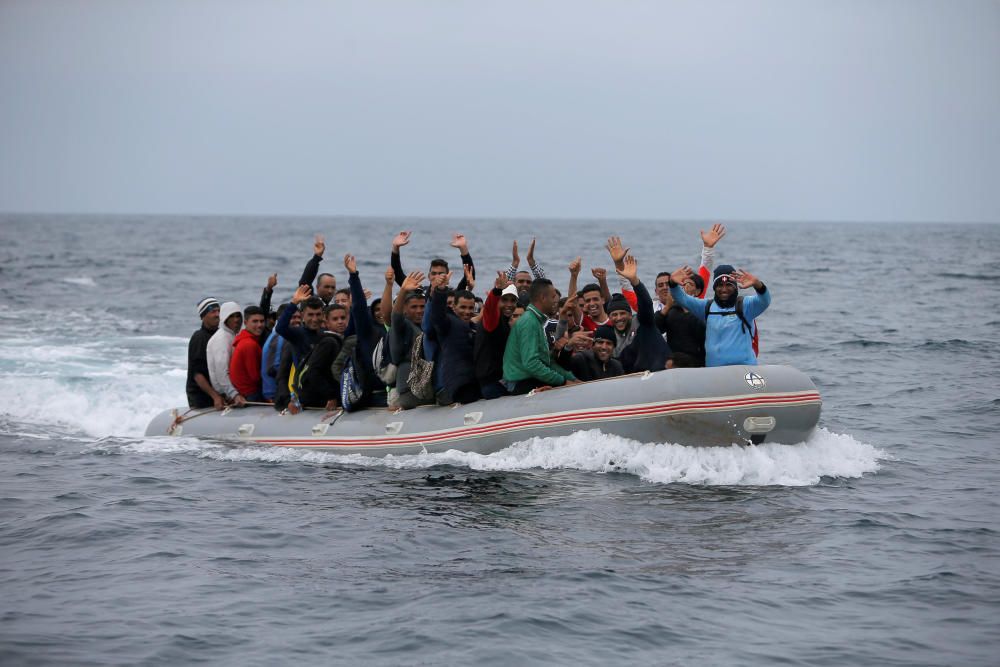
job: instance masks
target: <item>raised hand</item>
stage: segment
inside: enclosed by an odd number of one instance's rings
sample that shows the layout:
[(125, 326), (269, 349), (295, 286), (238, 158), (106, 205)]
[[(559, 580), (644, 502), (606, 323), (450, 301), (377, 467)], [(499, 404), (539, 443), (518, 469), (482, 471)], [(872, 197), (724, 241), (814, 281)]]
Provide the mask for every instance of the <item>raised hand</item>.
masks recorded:
[(468, 254), (468, 249), (466, 237), (462, 234), (454, 233), (450, 245), (460, 250), (460, 253), (463, 255)]
[(735, 271), (735, 275), (738, 285), (742, 290), (750, 287), (759, 287), (762, 283), (752, 274), (742, 269), (738, 269)]
[(318, 256), (322, 257), (325, 251), (325, 241), (323, 235), (317, 234), (314, 241), (314, 254)]
[(357, 273), (357, 269), (356, 260), (354, 256), (350, 254), (346, 254), (344, 257), (344, 265), (348, 272), (352, 274)]
[(391, 267), (386, 270), (384, 275), (386, 284), (393, 284), (395, 277), (394, 271)]
[(410, 242), (411, 231), (401, 231), (393, 238), (392, 245), (394, 251), (397, 251), (401, 247), (406, 245)]
[(502, 291), (504, 289), (511, 284), (507, 277), (506, 272), (502, 271), (497, 271), (497, 277), (495, 281), (494, 288)]
[(452, 272), (450, 271), (444, 274), (438, 274), (432, 277), (431, 287), (436, 290), (446, 290), (452, 277)]
[(599, 281), (597, 282), (606, 282), (607, 278), (607, 273), (606, 269), (598, 267), (591, 270), (593, 277)]
[(297, 305), (310, 297), (312, 293), (312, 289), (310, 285), (307, 284), (299, 285), (290, 302)]
[(516, 240), (514, 240), (512, 250), (512, 266), (515, 268), (519, 267), (520, 261), (520, 257), (518, 253), (518, 245)]
[(637, 260), (631, 255), (625, 255), (622, 261), (622, 268), (616, 268), (616, 273), (630, 282), (634, 286), (638, 284), (639, 280), (637, 274)]
[(473, 266), (464, 263), (463, 267), (464, 275), (467, 285), (466, 289), (470, 291), (474, 290), (475, 280), (473, 273)]
[(620, 237), (612, 236), (607, 241), (606, 247), (611, 257), (615, 264), (616, 269), (621, 268), (623, 259), (627, 254), (631, 248), (625, 248), (622, 243)]
[(566, 319), (575, 312), (577, 304), (576, 303), (578, 294), (575, 292), (568, 296), (566, 301), (559, 313), (559, 319)]
[(700, 230), (700, 234), (705, 247), (712, 248), (726, 235), (726, 227), (720, 223), (715, 223), (709, 231)]
[(576, 276), (580, 273), (582, 266), (582, 262), (581, 257), (577, 257), (569, 264), (568, 269), (571, 275)]
[(366, 300), (366, 301), (370, 301), (373, 295), (373, 293), (368, 289), (366, 288), (362, 290)]
[(527, 261), (529, 267), (535, 266), (534, 257), (534, 252), (536, 244), (536, 239), (537, 238), (533, 237), (530, 244), (526, 257)]
[(425, 279), (425, 275), (419, 271), (412, 272), (404, 278), (403, 283), (400, 290), (405, 293), (406, 292), (413, 291), (419, 288)]
[(589, 350), (593, 345), (593, 332), (581, 330), (575, 332), (570, 336), (568, 345), (572, 346), (577, 351)]
[(267, 291), (271, 292), (277, 284), (277, 274), (275, 273), (268, 276), (266, 287)]
[(693, 277), (694, 273), (690, 267), (685, 265), (685, 266), (678, 269), (671, 274), (670, 279), (675, 283), (679, 285), (683, 283), (687, 280)]

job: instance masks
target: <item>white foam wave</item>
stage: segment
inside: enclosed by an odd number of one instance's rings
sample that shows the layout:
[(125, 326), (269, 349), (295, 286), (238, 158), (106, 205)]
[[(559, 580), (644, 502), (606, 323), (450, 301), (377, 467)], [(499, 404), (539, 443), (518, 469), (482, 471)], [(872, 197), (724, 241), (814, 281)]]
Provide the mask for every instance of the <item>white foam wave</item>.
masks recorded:
[(86, 276), (81, 276), (77, 277), (66, 277), (62, 278), (63, 282), (79, 286), (92, 287), (96, 287), (96, 283), (93, 278)]
[(442, 453), (378, 458), (276, 447), (236, 447), (188, 439), (150, 439), (127, 445), (123, 449), (139, 453), (190, 453), (215, 460), (235, 462), (296, 462), (322, 464), (334, 463), (400, 469), (423, 469), (443, 465), (458, 466), (480, 471), (517, 471), (563, 469), (600, 473), (629, 473), (647, 482), (736, 486), (806, 486), (818, 484), (822, 478), (856, 478), (879, 471), (880, 461), (890, 458), (885, 452), (844, 434), (835, 434), (821, 428), (807, 442), (793, 445), (767, 443), (755, 446), (690, 447), (673, 444), (637, 442), (595, 430), (578, 432), (567, 436), (530, 439), (489, 455), (451, 451)]

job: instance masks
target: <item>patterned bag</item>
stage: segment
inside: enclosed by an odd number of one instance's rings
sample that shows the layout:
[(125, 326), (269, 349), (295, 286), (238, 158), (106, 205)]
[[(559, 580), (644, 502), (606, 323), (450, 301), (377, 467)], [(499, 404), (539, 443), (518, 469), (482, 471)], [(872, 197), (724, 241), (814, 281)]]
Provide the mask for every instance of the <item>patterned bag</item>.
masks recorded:
[(430, 400), (436, 397), (432, 379), (434, 363), (423, 358), (423, 332), (416, 336), (411, 350), (410, 369), (407, 383), (413, 396), (419, 400)]

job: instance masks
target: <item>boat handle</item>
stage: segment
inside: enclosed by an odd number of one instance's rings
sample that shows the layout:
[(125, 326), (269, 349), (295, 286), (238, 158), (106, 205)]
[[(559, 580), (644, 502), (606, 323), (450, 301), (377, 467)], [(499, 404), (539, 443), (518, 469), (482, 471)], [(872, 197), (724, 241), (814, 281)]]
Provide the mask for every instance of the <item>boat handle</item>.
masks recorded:
[(254, 431), (255, 426), (251, 423), (239, 425), (238, 432), (239, 437), (248, 437), (252, 435)]
[(395, 422), (390, 422), (385, 425), (385, 434), (398, 434), (403, 426), (403, 421), (397, 421)]
[(465, 426), (478, 424), (481, 420), (483, 416), (483, 412), (473, 412), (464, 414), (464, 419), (463, 421)]
[(326, 434), (329, 428), (329, 424), (325, 423), (317, 423), (312, 427), (311, 432), (313, 436), (321, 436)]

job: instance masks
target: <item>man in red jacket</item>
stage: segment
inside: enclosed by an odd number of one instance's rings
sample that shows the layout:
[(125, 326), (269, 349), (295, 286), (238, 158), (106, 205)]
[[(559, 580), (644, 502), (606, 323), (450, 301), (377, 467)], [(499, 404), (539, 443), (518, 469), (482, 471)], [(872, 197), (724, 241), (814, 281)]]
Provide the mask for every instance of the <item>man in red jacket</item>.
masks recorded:
[(259, 338), (265, 327), (265, 315), (258, 306), (249, 306), (244, 311), (244, 328), (234, 339), (234, 348), (230, 363), (230, 378), (236, 390), (250, 402), (266, 402), (262, 392), (261, 371), (262, 350)]

